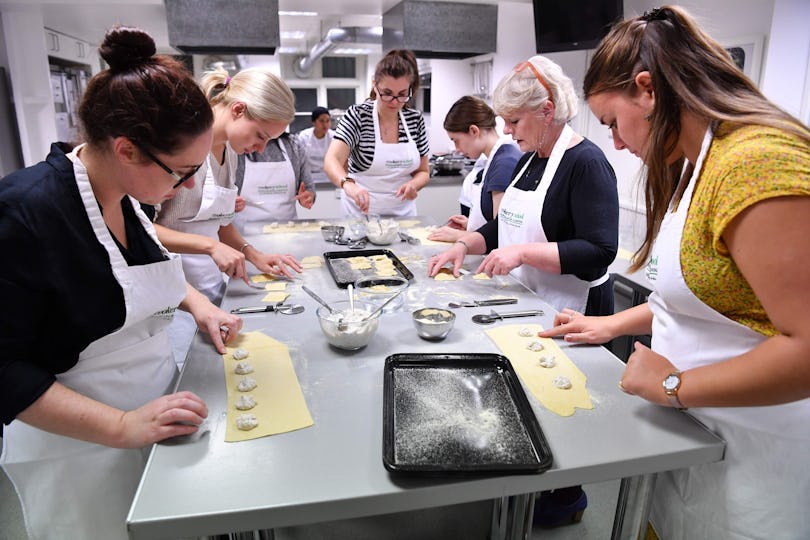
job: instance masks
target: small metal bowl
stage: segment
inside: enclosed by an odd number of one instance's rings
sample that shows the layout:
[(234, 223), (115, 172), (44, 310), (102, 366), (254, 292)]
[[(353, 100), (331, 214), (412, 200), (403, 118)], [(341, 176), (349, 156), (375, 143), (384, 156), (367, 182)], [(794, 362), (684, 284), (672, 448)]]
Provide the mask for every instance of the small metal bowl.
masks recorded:
[(334, 242), (342, 237), (345, 231), (345, 227), (341, 226), (331, 225), (326, 226), (322, 226), (321, 229), (322, 235), (325, 241), (330, 242)]
[(455, 319), (455, 313), (446, 309), (440, 308), (423, 308), (412, 312), (412, 319), (418, 334), (423, 339), (436, 341), (443, 340), (449, 333), (453, 327)]

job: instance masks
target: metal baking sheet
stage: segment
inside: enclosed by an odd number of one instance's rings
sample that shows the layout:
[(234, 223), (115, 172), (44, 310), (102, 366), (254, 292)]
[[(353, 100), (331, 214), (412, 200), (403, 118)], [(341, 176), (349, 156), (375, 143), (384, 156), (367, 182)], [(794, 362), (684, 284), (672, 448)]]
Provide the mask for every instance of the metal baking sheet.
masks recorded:
[(517, 376), (507, 358), (497, 354), (471, 354), (393, 354), (386, 359), (384, 372), (383, 459), (385, 468), (395, 472), (430, 475), (468, 475), (492, 473), (540, 473), (551, 467), (553, 459), (543, 432), (531, 408)]
[(373, 268), (364, 270), (353, 269), (347, 259), (354, 257), (369, 257), (373, 256), (384, 255), (392, 261), (394, 268), (401, 276), (409, 281), (413, 279), (414, 275), (400, 260), (394, 253), (386, 249), (373, 249), (371, 250), (352, 250), (329, 252), (323, 254), (326, 265), (339, 288), (346, 288), (349, 284), (353, 284), (360, 278), (372, 276), (377, 276)]

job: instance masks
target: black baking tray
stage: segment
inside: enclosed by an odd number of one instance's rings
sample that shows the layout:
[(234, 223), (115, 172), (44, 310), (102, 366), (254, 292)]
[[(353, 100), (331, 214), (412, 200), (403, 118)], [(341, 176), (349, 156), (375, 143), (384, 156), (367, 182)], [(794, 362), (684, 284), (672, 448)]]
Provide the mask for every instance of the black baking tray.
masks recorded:
[(368, 257), (372, 256), (383, 255), (391, 260), (396, 271), (404, 278), (409, 281), (413, 279), (414, 275), (401, 261), (394, 253), (386, 249), (372, 249), (370, 250), (352, 250), (329, 252), (324, 253), (323, 256), (327, 267), (338, 287), (345, 288), (350, 284), (354, 284), (360, 278), (377, 275), (373, 269), (363, 270), (355, 270), (350, 268), (350, 264), (345, 259), (356, 257)]
[(385, 468), (393, 472), (417, 475), (461, 475), (539, 473), (551, 468), (553, 458), (544, 434), (523, 390), (518, 377), (507, 358), (497, 354), (414, 354), (393, 354), (386, 359), (384, 373), (383, 435), (383, 460)]

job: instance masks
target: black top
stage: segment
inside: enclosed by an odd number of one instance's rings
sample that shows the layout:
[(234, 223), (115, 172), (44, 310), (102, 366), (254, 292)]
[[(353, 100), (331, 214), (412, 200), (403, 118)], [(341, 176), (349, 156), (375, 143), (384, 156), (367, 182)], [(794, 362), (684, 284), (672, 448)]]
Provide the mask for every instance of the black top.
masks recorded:
[[(593, 281), (602, 276), (615, 258), (618, 248), (618, 227), (619, 211), (616, 175), (600, 148), (585, 139), (565, 152), (548, 190), (542, 209), (541, 222), (548, 241), (558, 243), (562, 274), (573, 274), (586, 281)], [(524, 191), (531, 191), (537, 188), (549, 158), (535, 156), (521, 178), (513, 186)], [(485, 238), (488, 252), (498, 247), (498, 218), (477, 229)], [(519, 173), (526, 161), (535, 153), (531, 152), (523, 155), (515, 168), (512, 179)]]
[[(0, 295), (3, 305), (0, 316), (0, 418), (6, 425), (45, 392), (55, 380), (55, 374), (67, 371), (77, 363), (79, 353), (91, 343), (121, 327), (126, 315), (122, 290), (113, 275), (108, 254), (94, 233), (75, 182), (72, 164), (59, 144), (53, 144), (46, 161), (13, 173), (0, 180), (0, 249), (6, 261), (0, 267)], [(159, 247), (148, 235), (138, 220), (129, 199), (125, 197), (122, 201), (129, 250), (121, 250), (129, 265), (156, 262), (165, 259)]]

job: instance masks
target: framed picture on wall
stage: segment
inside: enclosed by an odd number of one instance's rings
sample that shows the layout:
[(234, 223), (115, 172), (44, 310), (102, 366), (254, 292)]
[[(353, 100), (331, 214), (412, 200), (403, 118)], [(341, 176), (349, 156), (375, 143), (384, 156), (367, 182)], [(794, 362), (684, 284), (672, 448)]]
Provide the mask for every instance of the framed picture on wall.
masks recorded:
[(753, 35), (738, 38), (726, 39), (720, 40), (725, 49), (729, 52), (733, 60), (742, 71), (758, 86), (760, 82), (760, 72), (763, 50), (764, 37), (760, 35)]

